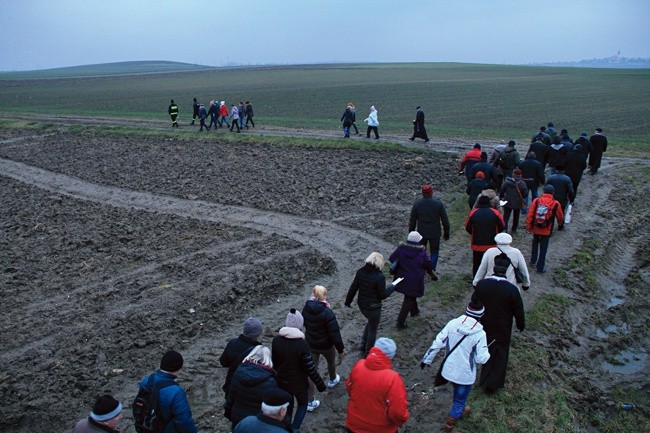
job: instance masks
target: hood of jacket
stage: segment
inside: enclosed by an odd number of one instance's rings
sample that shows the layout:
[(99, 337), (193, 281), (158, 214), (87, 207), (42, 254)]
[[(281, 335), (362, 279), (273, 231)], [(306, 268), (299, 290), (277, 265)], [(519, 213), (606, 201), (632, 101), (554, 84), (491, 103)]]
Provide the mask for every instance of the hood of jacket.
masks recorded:
[(304, 339), (305, 337), (303, 332), (296, 328), (290, 327), (285, 327), (287, 326), (283, 327), (279, 330), (279, 335), (286, 338), (293, 339)]
[(560, 143), (555, 143), (557, 144), (552, 144), (551, 147), (552, 148), (557, 151), (558, 150), (560, 150), (563, 146), (564, 148), (564, 144)]
[(462, 335), (470, 335), (477, 334), (483, 331), (483, 326), (479, 321), (472, 317), (466, 315), (462, 315), (455, 331)]
[(390, 358), (380, 349), (376, 347), (372, 347), (369, 352), (365, 360), (365, 365), (368, 369), (373, 370), (379, 370), (390, 369), (392, 364)]
[(242, 384), (247, 387), (254, 387), (264, 382), (274, 375), (273, 370), (265, 368), (264, 366), (253, 363), (245, 362), (240, 365), (237, 369), (237, 375)]
[(311, 300), (306, 301), (305, 307), (304, 307), (307, 312), (313, 315), (318, 315), (324, 311), (326, 307), (326, 306), (322, 301), (309, 299)]
[(425, 248), (422, 244), (411, 243), (407, 241), (408, 242), (401, 243), (399, 247), (402, 253), (409, 258), (413, 258), (420, 254)]

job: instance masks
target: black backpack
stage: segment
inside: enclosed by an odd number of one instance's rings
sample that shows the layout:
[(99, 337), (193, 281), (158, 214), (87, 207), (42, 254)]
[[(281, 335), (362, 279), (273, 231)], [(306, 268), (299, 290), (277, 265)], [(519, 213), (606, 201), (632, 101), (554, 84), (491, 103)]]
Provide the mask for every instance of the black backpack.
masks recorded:
[(151, 374), (143, 388), (141, 387), (132, 405), (133, 416), (136, 430), (139, 433), (161, 433), (170, 420), (165, 420), (160, 410), (159, 403), (159, 395), (161, 389), (169, 386), (176, 385), (176, 381), (169, 379), (160, 381), (154, 385), (154, 374)]
[(497, 160), (498, 166), (504, 169), (511, 169), (516, 165), (514, 160), (515, 156), (514, 150), (508, 151), (509, 147), (499, 153)]

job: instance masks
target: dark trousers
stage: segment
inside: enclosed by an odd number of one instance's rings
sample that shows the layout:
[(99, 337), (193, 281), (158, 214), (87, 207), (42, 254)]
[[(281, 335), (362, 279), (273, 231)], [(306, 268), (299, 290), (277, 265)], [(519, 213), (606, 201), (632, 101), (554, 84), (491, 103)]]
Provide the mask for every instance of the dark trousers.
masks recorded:
[(233, 131), (233, 128), (236, 127), (238, 133), (239, 131), (240, 133), (239, 120), (237, 119), (232, 119), (232, 123), (230, 127), (230, 131)]
[(504, 386), (507, 368), (509, 353), (509, 342), (495, 342), (488, 348), (490, 354), (490, 358), (482, 368), (479, 386), (484, 388), (486, 392), (493, 392)]
[(246, 117), (246, 121), (245, 125), (248, 129), (248, 123), (250, 122), (253, 127), (255, 127), (252, 116), (248, 115)]
[(173, 114), (171, 115), (170, 115), (172, 123), (172, 126), (177, 127), (178, 127), (177, 118), (178, 115), (177, 114)]
[(212, 115), (210, 119), (209, 127), (212, 127), (214, 124), (214, 127), (216, 130), (218, 126), (217, 121), (217, 116)]
[(370, 134), (372, 130), (373, 131), (375, 136), (375, 139), (378, 139), (379, 137), (378, 131), (378, 127), (374, 126), (368, 126), (367, 129), (367, 138), (370, 138)]
[(200, 121), (200, 131), (202, 131), (205, 126), (206, 131), (210, 129), (209, 128), (205, 123), (205, 119), (203, 118), (201, 118)]
[(539, 273), (545, 271), (545, 261), (549, 243), (550, 239), (550, 236), (547, 236), (535, 234), (533, 236), (532, 250), (531, 259), (531, 264), (536, 264), (536, 269)]
[(225, 122), (228, 128), (229, 126), (230, 128), (230, 124), (227, 119), (227, 116), (221, 116), (219, 119), (219, 126), (223, 127), (223, 123)]
[(365, 309), (360, 309), (361, 312), (367, 320), (367, 322), (364, 328), (360, 349), (367, 352), (374, 346), (381, 317), (381, 308), (369, 310)]
[(404, 294), (403, 302), (397, 319), (397, 323), (400, 327), (406, 324), (406, 319), (409, 313), (412, 317), (419, 313), (419, 309), (416, 297), (409, 296)]
[(482, 258), (485, 253), (484, 251), (473, 251), (473, 261), (472, 276), (476, 275), (477, 272), (480, 266), (480, 264), (482, 260)]
[(351, 126), (354, 128), (355, 132), (355, 134), (359, 135), (359, 131), (358, 128), (354, 122), (353, 122)]
[[(521, 210), (519, 209), (512, 209), (504, 206), (504, 213), (505, 231), (509, 233), (516, 233), (518, 227)], [(508, 231), (508, 225), (511, 213), (513, 217), (513, 222), (512, 227), (510, 231)]]

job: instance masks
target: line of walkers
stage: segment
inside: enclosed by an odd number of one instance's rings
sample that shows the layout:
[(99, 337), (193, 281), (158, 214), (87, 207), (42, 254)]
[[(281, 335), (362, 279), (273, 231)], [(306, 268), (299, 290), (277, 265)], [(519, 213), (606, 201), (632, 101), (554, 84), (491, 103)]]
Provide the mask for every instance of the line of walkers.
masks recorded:
[[(222, 128), (225, 126), (232, 132), (236, 129), (236, 133), (245, 128), (249, 130), (249, 123), (252, 127), (256, 127), (253, 120), (254, 114), (252, 105), (249, 101), (243, 102), (240, 101), (238, 105), (232, 103), (229, 109), (225, 101), (218, 101), (216, 97), (210, 101), (208, 109), (196, 99), (198, 98), (193, 98), (192, 109), (193, 111), (190, 125), (194, 125), (197, 118), (200, 124), (199, 131)], [(171, 119), (172, 127), (179, 127), (178, 123), (179, 107), (172, 98), (168, 109), (168, 113)]]

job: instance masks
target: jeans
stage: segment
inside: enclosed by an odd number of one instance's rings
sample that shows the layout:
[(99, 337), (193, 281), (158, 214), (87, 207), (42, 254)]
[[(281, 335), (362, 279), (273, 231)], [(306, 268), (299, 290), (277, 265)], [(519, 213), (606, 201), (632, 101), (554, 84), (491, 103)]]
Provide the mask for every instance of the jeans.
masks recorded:
[(344, 126), (343, 129), (344, 137), (350, 137), (350, 127), (348, 127)]
[(437, 238), (423, 238), (420, 244), (424, 245), (426, 252), (427, 245), (428, 243), (429, 247), (430, 256), (430, 260), (432, 267), (432, 269), (435, 273), (439, 256), (440, 238)]
[(533, 236), (532, 251), (531, 260), (531, 264), (536, 264), (536, 269), (539, 273), (545, 271), (545, 260), (547, 252), (550, 239), (550, 236), (547, 236), (535, 234)]
[(240, 127), (243, 129), (245, 126), (245, 119), (244, 117), (240, 115), (239, 121), (240, 123)]
[[(296, 393), (291, 393), (295, 399), (296, 407), (296, 413), (293, 419), (292, 425), (294, 430), (299, 430), (302, 423), (305, 417), (307, 412), (308, 394), (308, 390), (306, 389)], [(287, 413), (284, 419), (288, 422), (291, 423), (294, 405), (294, 401), (293, 398), (288, 408)]]
[(233, 127), (234, 129), (236, 126), (237, 132), (240, 132), (239, 121), (239, 119), (232, 119), (232, 124), (229, 129), (231, 130), (229, 131), (233, 131)]
[(472, 385), (464, 385), (456, 384), (452, 382), (453, 388), (453, 404), (449, 414), (449, 416), (457, 420), (460, 419), (464, 408), (465, 408), (468, 397), (472, 388)]
[(367, 352), (374, 346), (381, 317), (381, 308), (377, 308), (372, 310), (360, 309), (362, 314), (368, 320), (365, 326), (362, 337), (361, 348), (363, 348), (364, 352)]
[(227, 119), (227, 116), (221, 116), (219, 120), (219, 124), (222, 128), (224, 122), (226, 123), (227, 127), (230, 127), (230, 124)]
[(217, 116), (212, 115), (210, 119), (210, 123), (208, 127), (211, 128), (213, 124), (215, 129), (218, 127), (217, 120)]

